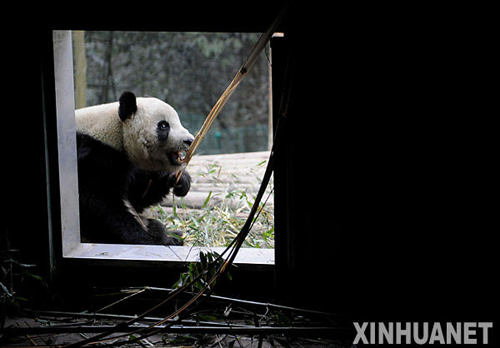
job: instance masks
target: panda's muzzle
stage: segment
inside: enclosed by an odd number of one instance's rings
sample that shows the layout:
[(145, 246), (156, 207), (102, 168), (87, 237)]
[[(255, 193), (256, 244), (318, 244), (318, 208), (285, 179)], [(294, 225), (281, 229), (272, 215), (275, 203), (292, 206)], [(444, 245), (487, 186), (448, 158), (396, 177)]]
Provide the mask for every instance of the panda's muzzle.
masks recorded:
[(182, 151), (178, 151), (168, 152), (167, 155), (172, 165), (180, 165), (182, 162), (185, 156), (185, 152), (184, 150)]
[(167, 153), (167, 155), (172, 165), (181, 165), (185, 157), (187, 151), (191, 145), (193, 141), (193, 137), (183, 141), (185, 149), (176, 151), (174, 151)]

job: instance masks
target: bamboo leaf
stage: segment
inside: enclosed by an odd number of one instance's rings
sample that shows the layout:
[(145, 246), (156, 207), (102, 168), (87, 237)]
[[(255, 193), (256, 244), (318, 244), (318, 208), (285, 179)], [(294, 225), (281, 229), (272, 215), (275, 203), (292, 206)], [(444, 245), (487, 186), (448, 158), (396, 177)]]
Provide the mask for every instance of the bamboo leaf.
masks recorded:
[(206, 208), (207, 205), (212, 195), (212, 191), (210, 191), (208, 195), (203, 204), (202, 208)]

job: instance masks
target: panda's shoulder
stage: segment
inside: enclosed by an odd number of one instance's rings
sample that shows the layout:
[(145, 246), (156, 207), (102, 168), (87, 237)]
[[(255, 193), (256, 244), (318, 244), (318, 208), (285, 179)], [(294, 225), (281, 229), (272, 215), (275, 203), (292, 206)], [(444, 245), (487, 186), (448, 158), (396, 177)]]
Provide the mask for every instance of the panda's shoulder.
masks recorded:
[(77, 132), (77, 143), (78, 161), (90, 160), (94, 162), (99, 161), (103, 161), (107, 163), (113, 162), (115, 164), (118, 162), (128, 162), (127, 157), (121, 152), (111, 146), (100, 141), (89, 135), (82, 133)]

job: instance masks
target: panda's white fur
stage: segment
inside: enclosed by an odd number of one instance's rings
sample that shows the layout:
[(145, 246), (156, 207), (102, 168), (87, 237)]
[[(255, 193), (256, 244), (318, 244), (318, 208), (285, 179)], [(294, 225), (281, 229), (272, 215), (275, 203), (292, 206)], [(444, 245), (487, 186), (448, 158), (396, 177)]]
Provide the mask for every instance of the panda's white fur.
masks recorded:
[[(182, 126), (177, 113), (170, 105), (156, 98), (136, 98), (137, 109), (135, 113), (123, 121), (119, 118), (119, 109), (120, 105), (118, 102), (94, 106), (76, 110), (76, 132), (87, 135), (119, 151), (124, 152), (132, 163), (141, 169), (151, 171), (161, 171), (176, 172), (180, 167), (180, 163), (172, 159), (172, 155), (188, 149), (190, 143), (194, 137)], [(158, 125), (161, 120), (166, 121), (170, 127), (167, 139), (163, 141), (158, 140)]]
[(118, 115), (119, 102), (113, 102), (115, 103), (104, 104), (75, 110), (76, 130), (77, 133), (88, 135), (101, 142), (108, 145), (121, 152), (123, 151), (123, 137), (122, 122)]

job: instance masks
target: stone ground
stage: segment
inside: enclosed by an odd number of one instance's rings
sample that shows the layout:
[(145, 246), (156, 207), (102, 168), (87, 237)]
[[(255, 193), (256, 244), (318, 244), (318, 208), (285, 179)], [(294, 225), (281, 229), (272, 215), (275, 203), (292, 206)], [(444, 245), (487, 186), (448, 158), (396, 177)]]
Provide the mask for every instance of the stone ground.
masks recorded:
[[(263, 152), (240, 153), (230, 154), (212, 155), (194, 156), (191, 161), (187, 169), (192, 178), (191, 190), (183, 200), (186, 207), (198, 209), (202, 207), (210, 191), (212, 191), (212, 197), (208, 203), (210, 205), (214, 205), (218, 203), (223, 199), (218, 193), (228, 192), (232, 190), (245, 190), (248, 194), (256, 193), (266, 168), (269, 155), (269, 151), (261, 151)], [(162, 205), (166, 207), (172, 207), (173, 198), (170, 194), (164, 201)], [(273, 206), (272, 196), (267, 204)]]
[[(184, 333), (158, 333), (134, 343), (127, 343), (127, 341), (140, 337), (136, 334), (126, 334), (123, 338), (107, 341), (93, 346), (98, 347), (104, 344), (114, 344), (119, 347), (231, 347), (252, 348), (291, 347), (289, 348), (304, 347), (314, 348), (319, 347), (346, 347), (345, 343), (328, 338), (311, 336), (312, 337), (286, 337), (289, 335), (279, 334), (271, 335), (265, 334), (248, 335), (224, 333), (219, 334), (203, 333), (203, 328), (211, 329), (217, 324), (216, 320), (209, 322), (202, 322), (198, 328), (202, 329), (199, 333), (188, 332)], [(115, 326), (123, 320), (97, 318), (93, 319), (85, 319), (63, 315), (56, 315), (39, 313), (35, 315), (12, 318), (7, 318), (5, 325), (6, 329), (12, 328), (31, 329), (23, 334), (12, 336), (3, 335), (0, 329), (0, 347), (26, 347), (30, 346), (61, 347), (78, 343), (84, 340), (97, 335), (97, 333), (86, 333), (84, 328), (78, 329), (79, 325), (86, 327)], [(66, 333), (45, 333), (34, 330), (48, 328), (63, 328), (69, 326), (75, 328), (76, 332)], [(235, 326), (247, 326), (243, 320), (238, 323), (233, 322)], [(142, 323), (135, 325), (138, 329), (149, 324)], [(220, 325), (225, 325), (224, 320), (219, 320)], [(182, 324), (175, 326), (182, 328)], [(112, 334), (111, 338), (118, 334)], [(202, 323), (206, 326), (200, 327)]]

